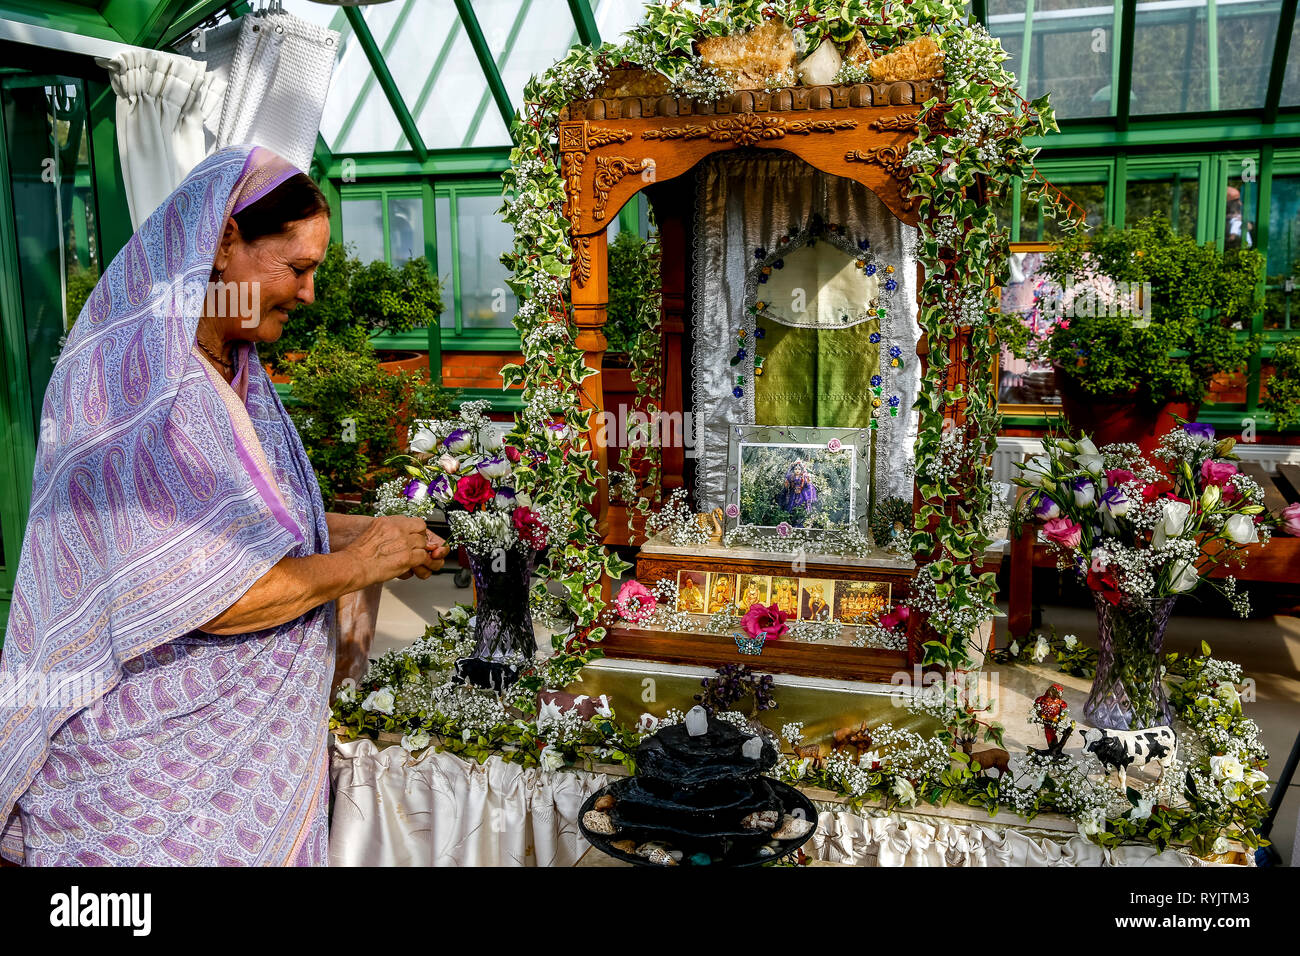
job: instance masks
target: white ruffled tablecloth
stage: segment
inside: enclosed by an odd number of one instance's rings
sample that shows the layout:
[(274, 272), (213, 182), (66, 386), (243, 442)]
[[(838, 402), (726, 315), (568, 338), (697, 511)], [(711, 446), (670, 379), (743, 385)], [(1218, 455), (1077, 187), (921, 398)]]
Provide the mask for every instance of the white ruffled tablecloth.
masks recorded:
[[(572, 770), (553, 772), (522, 768), (494, 756), (481, 765), (430, 748), (416, 758), (397, 745), (380, 749), (369, 739), (335, 743), (332, 754), (333, 810), (330, 838), (331, 866), (572, 866), (590, 848), (577, 827), (581, 804), (610, 779), (603, 774)], [(1104, 850), (1076, 832), (992, 825), (941, 818), (937, 812), (870, 815), (822, 806), (817, 832), (803, 849), (814, 859), (863, 866), (1212, 866), (1186, 853), (1136, 845)]]

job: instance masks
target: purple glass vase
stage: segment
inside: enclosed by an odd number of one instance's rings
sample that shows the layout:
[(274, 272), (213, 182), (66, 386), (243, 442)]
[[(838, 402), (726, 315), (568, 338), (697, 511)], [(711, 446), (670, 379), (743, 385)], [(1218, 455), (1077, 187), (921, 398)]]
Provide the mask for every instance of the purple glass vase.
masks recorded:
[(536, 647), (529, 598), (533, 568), (537, 552), (533, 548), (517, 545), (511, 548), (467, 555), (475, 587), (475, 610), (474, 633), (476, 644), (473, 655), (456, 661), (456, 675), (459, 680), (479, 687), (503, 690), (515, 682), (535, 655)]
[(1093, 592), (1098, 618), (1100, 653), (1096, 676), (1083, 711), (1084, 720), (1096, 727), (1121, 730), (1140, 729), (1171, 724), (1172, 711), (1162, 678), (1164, 660), (1163, 645), (1167, 626), (1177, 595), (1148, 601), (1125, 599), (1118, 605), (1109, 604), (1098, 592)]

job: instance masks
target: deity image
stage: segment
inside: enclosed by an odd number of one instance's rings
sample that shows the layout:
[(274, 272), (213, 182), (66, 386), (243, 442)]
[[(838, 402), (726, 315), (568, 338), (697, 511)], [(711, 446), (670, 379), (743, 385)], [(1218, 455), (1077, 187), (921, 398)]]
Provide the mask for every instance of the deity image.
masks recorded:
[(826, 622), (831, 620), (832, 609), (825, 596), (827, 588), (835, 582), (815, 579), (802, 579), (800, 589), (800, 620)]
[(779, 499), (781, 508), (791, 516), (791, 523), (797, 526), (802, 526), (808, 513), (815, 507), (817, 500), (817, 491), (813, 485), (811, 473), (801, 457), (787, 470)]
[(771, 578), (766, 575), (740, 574), (739, 579), (738, 590), (739, 596), (738, 607), (742, 610), (746, 610), (756, 602), (765, 605), (769, 603), (770, 584)]
[(798, 579), (791, 577), (772, 577), (771, 582), (772, 587), (771, 596), (771, 601), (790, 618), (797, 619), (798, 615)]
[(678, 612), (695, 613), (704, 613), (705, 607), (705, 592), (707, 588), (708, 576), (706, 572), (700, 571), (678, 571), (678, 589), (677, 608)]
[(839, 580), (835, 582), (834, 601), (835, 618), (846, 624), (859, 625), (877, 624), (880, 617), (887, 609), (891, 591), (889, 584), (884, 582), (854, 581)]
[(712, 613), (733, 607), (735, 600), (735, 575), (731, 573), (715, 573), (710, 575), (710, 586), (707, 607), (707, 613)]

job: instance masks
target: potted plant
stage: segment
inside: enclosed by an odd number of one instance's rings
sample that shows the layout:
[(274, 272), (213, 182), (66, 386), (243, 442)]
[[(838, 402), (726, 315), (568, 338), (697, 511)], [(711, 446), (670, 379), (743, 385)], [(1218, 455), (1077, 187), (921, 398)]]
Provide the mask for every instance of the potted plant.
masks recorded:
[(382, 370), (364, 329), (351, 328), (338, 335), (320, 335), (303, 358), (290, 364), (294, 379), (291, 414), (319, 480), (326, 504), (330, 509), (354, 508), (393, 470), (384, 463), (408, 450), (410, 422), (444, 418), (450, 411), (450, 392), (415, 372), (392, 373)]
[[(331, 243), (316, 272), (314, 302), (297, 307), (278, 342), (259, 346), (259, 356), (268, 366), (275, 381), (288, 381), (288, 363), (303, 358), (321, 336), (337, 339), (353, 328), (361, 329), (367, 336), (425, 328), (437, 320), (442, 308), (441, 285), (424, 258), (411, 259), (396, 268), (379, 259), (367, 264), (350, 254), (342, 243)], [(404, 363), (399, 368), (413, 370), (424, 367), (418, 352), (393, 353), (380, 352), (376, 355), (381, 364), (397, 361)]]
[(1282, 431), (1300, 422), (1300, 341), (1288, 341), (1274, 346), (1272, 358), (1272, 374), (1263, 386), (1260, 407), (1273, 416), (1275, 430)]
[(1237, 337), (1260, 305), (1259, 288), (1264, 258), (1254, 249), (1234, 249), (1222, 252), (1175, 231), (1166, 219), (1152, 216), (1124, 229), (1106, 228), (1092, 235), (1076, 233), (1045, 258), (1043, 271), (1064, 288), (1061, 318), (1036, 350), (1056, 367), (1066, 417), (1076, 427), (1089, 431), (1098, 443), (1133, 442), (1149, 452), (1177, 420), (1193, 418), (1214, 376), (1239, 370), (1256, 349), (1256, 342)]

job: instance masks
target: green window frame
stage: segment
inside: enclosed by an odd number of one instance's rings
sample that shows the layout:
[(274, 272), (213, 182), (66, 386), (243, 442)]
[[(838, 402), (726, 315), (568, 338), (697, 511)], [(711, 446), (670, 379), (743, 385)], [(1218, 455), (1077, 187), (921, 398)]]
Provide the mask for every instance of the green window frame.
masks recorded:
[[(498, 328), (466, 328), (464, 321), (464, 290), (461, 270), (459, 201), (468, 197), (491, 197), (501, 200), (501, 181), (497, 178), (437, 182), (435, 189), (436, 200), (446, 200), (449, 219), (446, 231), (450, 238), (450, 246), (445, 257), (440, 257), (438, 266), (440, 276), (450, 274), (452, 289), (451, 308), (452, 324), (441, 328), (442, 348), (449, 351), (491, 351), (514, 352), (520, 350), (520, 338), (514, 326)], [(501, 254), (509, 251), (503, 248)]]

